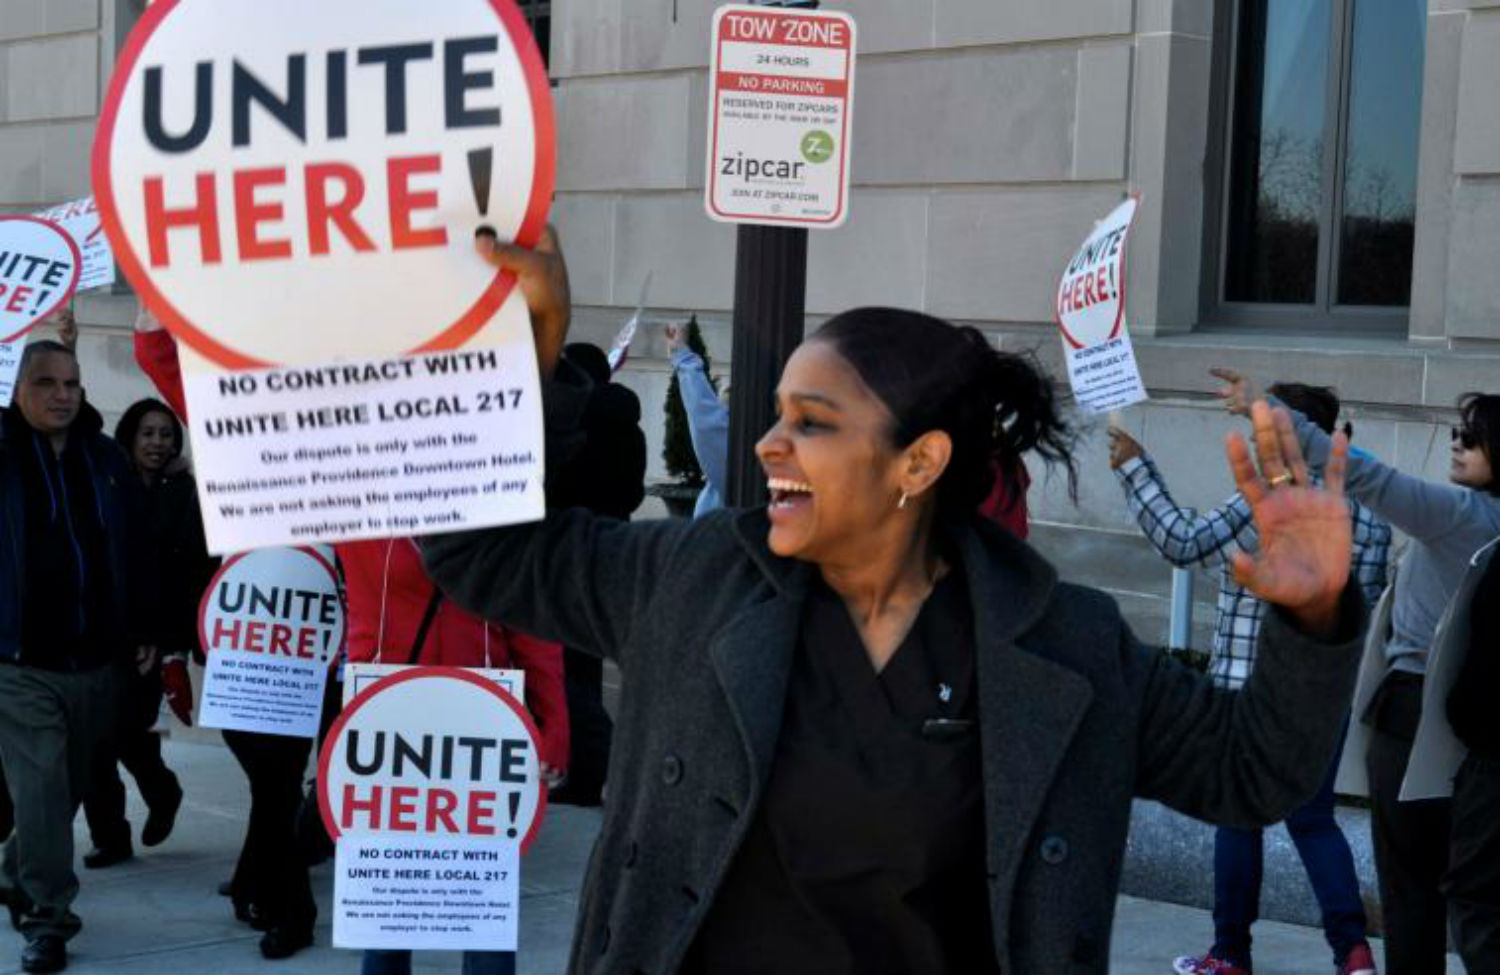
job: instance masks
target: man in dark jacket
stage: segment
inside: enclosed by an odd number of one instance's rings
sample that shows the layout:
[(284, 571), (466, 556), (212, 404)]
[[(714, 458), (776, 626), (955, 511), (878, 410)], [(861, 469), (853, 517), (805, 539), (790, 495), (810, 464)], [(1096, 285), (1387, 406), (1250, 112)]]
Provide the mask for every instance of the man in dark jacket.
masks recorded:
[[(607, 357), (599, 347), (586, 343), (571, 343), (563, 350), (566, 359), (588, 375), (592, 383), (582, 425), (588, 437), (581, 456), (566, 472), (549, 483), (549, 503), (556, 507), (583, 507), (601, 515), (627, 521), (644, 498), (647, 441), (640, 427), (641, 409), (637, 395), (627, 387), (612, 381)], [(601, 802), (614, 727), (603, 703), (603, 663), (599, 658), (564, 647), (565, 682), (570, 723), (570, 755), (567, 781), (549, 794), (549, 802), (596, 807)]]
[(66, 965), (65, 943), (81, 926), (69, 908), (79, 888), (73, 868), (73, 820), (84, 793), (96, 743), (112, 728), (116, 672), (133, 646), (138, 662), (152, 651), (134, 639), (138, 590), (150, 576), (136, 565), (141, 549), (130, 536), (139, 520), (138, 482), (115, 443), (101, 433), (101, 416), (84, 402), (78, 363), (71, 351), (57, 342), (39, 341), (26, 347), (13, 404), (0, 417), (0, 688), (0, 758), (15, 811), (15, 830), (4, 845), (4, 897), (14, 925), (27, 937), (21, 965), (28, 972), (56, 972)]

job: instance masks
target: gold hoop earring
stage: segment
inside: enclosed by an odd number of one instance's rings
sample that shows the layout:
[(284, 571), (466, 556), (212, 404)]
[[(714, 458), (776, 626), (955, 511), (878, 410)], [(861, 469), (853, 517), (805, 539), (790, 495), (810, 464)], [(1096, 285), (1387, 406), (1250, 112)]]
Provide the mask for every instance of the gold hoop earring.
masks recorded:
[(903, 491), (897, 503), (898, 510), (903, 510), (906, 508), (908, 500), (908, 494)]

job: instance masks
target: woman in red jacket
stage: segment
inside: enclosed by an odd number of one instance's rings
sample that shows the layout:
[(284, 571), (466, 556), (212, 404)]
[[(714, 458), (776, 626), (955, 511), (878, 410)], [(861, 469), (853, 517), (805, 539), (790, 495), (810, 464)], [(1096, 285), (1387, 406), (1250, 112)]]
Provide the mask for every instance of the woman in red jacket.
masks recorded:
[[(539, 756), (543, 766), (556, 775), (567, 765), (569, 730), (563, 681), (560, 645), (486, 622), (444, 599), (422, 569), (418, 550), (411, 540), (402, 538), (341, 543), (335, 546), (345, 574), (348, 603), (348, 658), (351, 663), (415, 663), (432, 666), (514, 668), (525, 672), (525, 702), (540, 730)], [(434, 598), (439, 602), (420, 646), (416, 645), (421, 622)]]
[[(335, 546), (344, 571), (348, 603), (348, 658), (351, 663), (371, 662), (441, 666), (508, 668), (525, 671), (525, 699), (542, 735), (538, 748), (544, 779), (550, 787), (561, 781), (569, 753), (569, 728), (564, 683), (561, 645), (488, 623), (445, 599), (423, 570), (417, 548), (409, 538), (348, 542)], [(411, 951), (398, 950), (366, 950), (363, 956), (361, 975), (411, 975)], [(508, 975), (516, 970), (514, 952), (464, 952), (463, 971), (472, 975)], [(423, 619), (431, 616), (424, 631)]]

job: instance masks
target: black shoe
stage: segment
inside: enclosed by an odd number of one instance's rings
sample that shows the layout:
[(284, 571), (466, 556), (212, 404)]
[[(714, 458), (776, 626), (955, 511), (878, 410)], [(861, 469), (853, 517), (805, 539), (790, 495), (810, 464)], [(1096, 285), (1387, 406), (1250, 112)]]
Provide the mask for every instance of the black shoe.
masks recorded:
[(173, 830), (176, 817), (183, 800), (183, 790), (175, 782), (173, 791), (165, 800), (150, 808), (147, 819), (142, 829), (141, 840), (145, 847), (154, 847), (165, 841)]
[(42, 935), (28, 942), (22, 953), (21, 964), (26, 973), (54, 973), (62, 971), (67, 966), (67, 953), (63, 939), (54, 935)]
[(101, 869), (113, 866), (133, 858), (133, 846), (128, 840), (120, 846), (102, 847), (96, 847), (88, 851), (83, 857), (83, 865), (88, 869)]
[(263, 932), (270, 931), (273, 927), (271, 920), (258, 908), (251, 904), (236, 900), (233, 905), (234, 915), (237, 920), (248, 925), (254, 930)]
[(18, 889), (0, 890), (0, 902), (4, 903), (9, 912), (11, 924), (14, 930), (20, 931), (23, 917), (31, 910), (33, 905), (27, 896)]
[(266, 959), (276, 960), (288, 958), (304, 948), (309, 947), (314, 943), (312, 928), (276, 926), (267, 931), (259, 943), (261, 953)]

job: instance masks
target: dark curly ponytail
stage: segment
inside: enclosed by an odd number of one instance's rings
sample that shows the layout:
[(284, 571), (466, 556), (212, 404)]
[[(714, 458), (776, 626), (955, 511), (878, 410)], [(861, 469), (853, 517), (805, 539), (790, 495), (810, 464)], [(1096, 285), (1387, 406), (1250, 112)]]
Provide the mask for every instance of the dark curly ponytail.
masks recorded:
[(894, 416), (893, 442), (903, 448), (928, 431), (942, 430), (953, 440), (952, 458), (938, 485), (938, 514), (947, 518), (967, 517), (991, 491), (997, 469), (1012, 497), (1021, 490), (1022, 454), (1035, 450), (1048, 464), (1060, 464), (1067, 470), (1070, 494), (1076, 495), (1076, 466), (1071, 453), (1075, 435), (1059, 412), (1053, 384), (1031, 356), (997, 351), (976, 328), (955, 326), (920, 312), (871, 306), (844, 312), (825, 323), (811, 339), (832, 344)]

